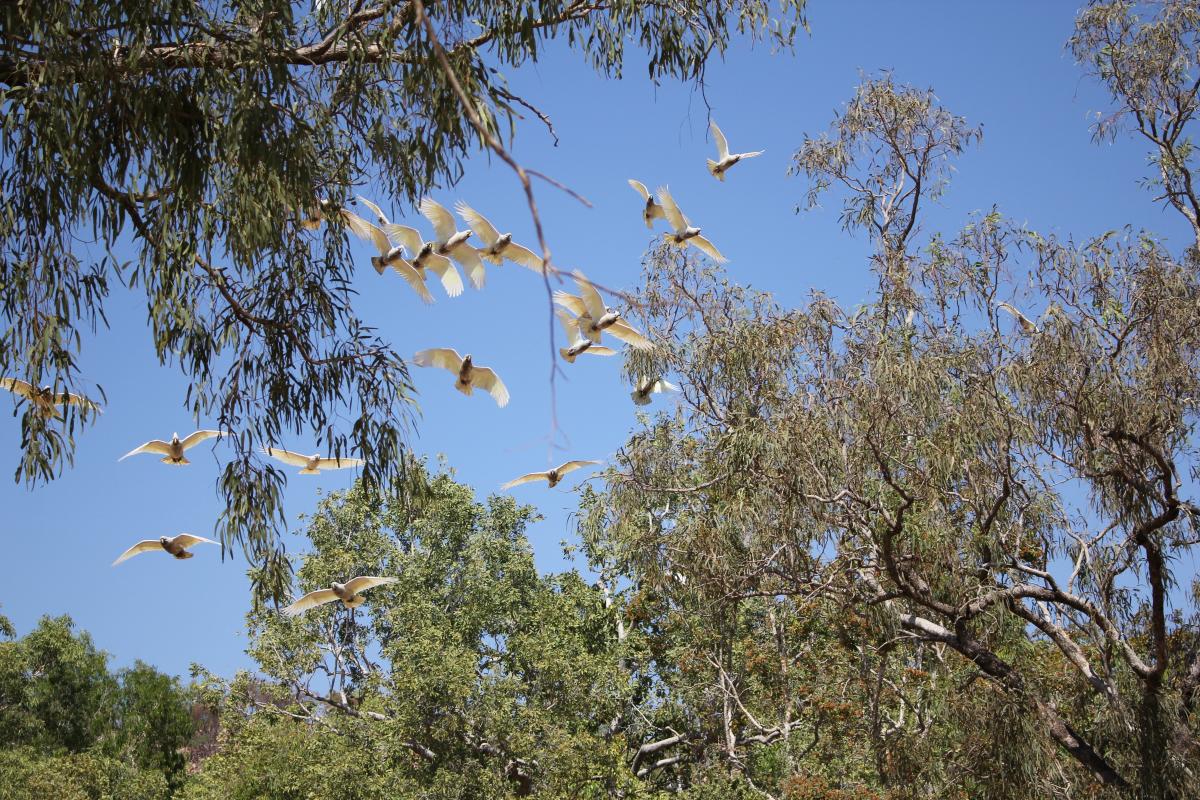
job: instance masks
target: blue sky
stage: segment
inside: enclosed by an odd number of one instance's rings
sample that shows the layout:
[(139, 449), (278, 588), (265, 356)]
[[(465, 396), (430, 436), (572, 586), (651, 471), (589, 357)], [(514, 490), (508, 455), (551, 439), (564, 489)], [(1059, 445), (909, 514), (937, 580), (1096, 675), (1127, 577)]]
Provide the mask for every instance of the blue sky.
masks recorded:
[[(864, 242), (840, 231), (837, 202), (796, 216), (806, 185), (785, 172), (804, 135), (824, 130), (864, 73), (891, 68), (898, 82), (934, 88), (946, 108), (984, 126), (984, 142), (960, 158), (950, 192), (925, 215), (924, 233), (957, 230), (970, 213), (998, 206), (1001, 212), (1042, 232), (1084, 237), (1129, 224), (1155, 231), (1177, 252), (1188, 241), (1184, 225), (1137, 186), (1147, 159), (1142, 143), (1127, 137), (1103, 146), (1091, 143), (1089, 123), (1109, 100), (1063, 50), (1077, 9), (1070, 3), (813, 2), (810, 34), (789, 54), (738, 44), (708, 71), (706, 95), (734, 150), (767, 149), (765, 156), (734, 167), (724, 185), (710, 178), (703, 165), (712, 152), (704, 100), (691, 86), (648, 83), (642, 54), (631, 50), (623, 81), (603, 81), (560, 45), (551, 46), (541, 62), (509, 75), (513, 88), (551, 115), (562, 143), (556, 148), (536, 119), (521, 123), (514, 153), (519, 160), (562, 181), (593, 201), (590, 210), (545, 184), (537, 185), (538, 201), (557, 266), (581, 268), (598, 283), (633, 288), (650, 238), (627, 178), (668, 185), (681, 206), (727, 256), (732, 279), (774, 292), (784, 304), (799, 304), (816, 287), (851, 305), (864, 299), (871, 283)], [(111, 327), (88, 340), (81, 360), (84, 377), (105, 386), (109, 403), (100, 422), (80, 437), (75, 467), (57, 481), (34, 491), (0, 480), (5, 557), (0, 561), (0, 609), (25, 633), (42, 614), (70, 614), (120, 666), (140, 659), (180, 675), (195, 661), (225, 675), (248, 665), (242, 629), (249, 593), (240, 557), (222, 564), (215, 547), (184, 563), (150, 554), (110, 569), (111, 560), (136, 539), (188, 531), (208, 536), (220, 511), (215, 486), (224, 447), (194, 449), (190, 468), (170, 470), (148, 455), (117, 463), (118, 457), (147, 439), (195, 429), (182, 403), (185, 382), (175, 370), (156, 366), (146, 327), (144, 299), (118, 290), (107, 308)], [(362, 248), (360, 314), (390, 337), (402, 354), (437, 346), (454, 347), (501, 373), (513, 398), (500, 410), (486, 395), (467, 398), (454, 391), (449, 373), (413, 368), (422, 413), (410, 444), (421, 454), (444, 455), (459, 477), (485, 495), (513, 476), (572, 458), (609, 459), (638, 422), (616, 359), (581, 359), (557, 380), (557, 413), (566, 450), (551, 450), (547, 299), (539, 276), (513, 264), (489, 271), (487, 289), (449, 300), (435, 287), (436, 305), (424, 307), (394, 275), (376, 276)], [(519, 186), (505, 164), (480, 156), (458, 186), (432, 195), (448, 207), (461, 198), (530, 247), (536, 242)], [(515, 488), (517, 499), (537, 505), (545, 518), (529, 531), (540, 569), (562, 569), (561, 541), (571, 539), (577, 474), (553, 491), (537, 485)], [(345, 488), (353, 478), (349, 472), (290, 478), (286, 504), (290, 519), (314, 507), (320, 492)], [(18, 461), (19, 419), (0, 413), (0, 466)], [(426, 223), (366, 186), (362, 192), (424, 230)], [(304, 453), (315, 450), (312, 440), (280, 443)], [(1178, 579), (1197, 569), (1193, 563), (1175, 565)]]

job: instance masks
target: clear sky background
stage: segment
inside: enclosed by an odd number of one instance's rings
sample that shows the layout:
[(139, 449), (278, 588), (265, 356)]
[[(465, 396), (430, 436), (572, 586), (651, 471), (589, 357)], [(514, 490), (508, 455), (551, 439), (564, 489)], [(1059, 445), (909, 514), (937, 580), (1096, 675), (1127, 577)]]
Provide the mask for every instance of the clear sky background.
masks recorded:
[[(1043, 233), (1086, 237), (1129, 224), (1164, 236), (1175, 253), (1188, 242), (1184, 226), (1137, 185), (1145, 170), (1146, 148), (1132, 137), (1101, 145), (1091, 143), (1089, 123), (1109, 99), (1064, 50), (1077, 9), (1074, 3), (813, 2), (810, 8), (811, 33), (790, 54), (739, 43), (708, 71), (706, 96), (734, 151), (766, 149), (766, 155), (736, 166), (722, 185), (708, 175), (704, 160), (713, 154), (704, 99), (692, 86), (648, 83), (643, 53), (630, 50), (623, 81), (603, 81), (563, 46), (550, 46), (541, 61), (509, 76), (514, 89), (551, 115), (561, 141), (557, 149), (536, 118), (521, 123), (514, 152), (519, 160), (564, 182), (594, 202), (590, 210), (545, 184), (537, 185), (538, 200), (557, 266), (579, 268), (606, 286), (634, 288), (650, 238), (627, 178), (669, 187), (683, 209), (728, 258), (731, 279), (773, 292), (783, 304), (799, 305), (815, 287), (852, 306), (868, 297), (867, 242), (840, 231), (837, 203), (797, 215), (807, 183), (785, 173), (804, 135), (824, 131), (865, 72), (893, 69), (896, 81), (934, 89), (946, 108), (984, 126), (984, 142), (961, 157), (948, 195), (925, 210), (924, 233), (957, 231), (971, 213), (993, 207)], [(210, 536), (220, 510), (215, 486), (225, 446), (195, 448), (190, 468), (170, 469), (151, 456), (116, 459), (145, 440), (195, 429), (182, 401), (186, 382), (175, 369), (156, 366), (142, 295), (117, 289), (107, 308), (111, 327), (88, 339), (81, 361), (84, 378), (104, 385), (109, 401), (100, 422), (79, 436), (76, 465), (55, 483), (32, 490), (0, 480), (0, 609), (24, 634), (44, 614), (68, 614), (123, 666), (140, 659), (182, 675), (194, 661), (225, 675), (252, 664), (244, 653), (243, 616), (250, 602), (243, 559), (221, 562), (217, 548), (198, 548), (196, 559), (180, 562), (151, 553), (110, 569), (110, 561), (135, 540), (186, 531)], [(547, 298), (539, 276), (518, 266), (490, 267), (487, 287), (450, 300), (434, 285), (436, 305), (425, 307), (395, 275), (376, 276), (364, 246), (358, 309), (405, 353), (436, 346), (455, 347), (500, 372), (513, 397), (503, 410), (485, 395), (468, 398), (456, 392), (446, 371), (413, 369), (422, 412), (410, 443), (421, 454), (444, 455), (461, 479), (485, 496), (511, 477), (573, 458), (610, 459), (638, 423), (628, 387), (620, 382), (620, 359), (582, 358), (557, 380), (557, 411), (565, 450), (551, 450)], [(479, 156), (458, 186), (432, 194), (447, 207), (462, 198), (519, 241), (538, 249), (520, 188), (505, 164)], [(572, 539), (577, 472), (554, 491), (537, 484), (514, 489), (519, 500), (537, 505), (544, 518), (529, 533), (541, 570), (565, 568), (560, 542)], [(290, 477), (286, 498), (289, 519), (314, 508), (321, 492), (349, 487), (353, 473)], [(0, 413), (0, 475), (18, 462), (19, 418)], [(425, 221), (365, 186), (363, 193), (424, 231)], [(315, 450), (312, 440), (280, 443), (301, 453)], [(1196, 563), (1175, 564), (1177, 579), (1196, 573)], [(655, 409), (674, 402), (657, 395)]]

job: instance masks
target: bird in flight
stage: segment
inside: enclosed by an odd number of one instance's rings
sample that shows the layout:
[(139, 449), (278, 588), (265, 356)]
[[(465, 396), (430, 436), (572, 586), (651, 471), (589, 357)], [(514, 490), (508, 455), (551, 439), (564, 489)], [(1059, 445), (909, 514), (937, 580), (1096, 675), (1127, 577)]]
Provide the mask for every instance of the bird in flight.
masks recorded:
[(583, 337), (580, 333), (580, 325), (578, 319), (573, 317), (560, 307), (556, 310), (556, 314), (566, 334), (569, 347), (559, 348), (560, 356), (569, 363), (573, 363), (580, 354), (587, 353), (594, 355), (605, 356), (615, 355), (616, 351), (608, 347), (594, 344), (591, 340)]
[(757, 151), (735, 154), (730, 154), (726, 138), (714, 121), (710, 121), (710, 129), (713, 134), (718, 152), (717, 160), (707, 159), (707, 164), (709, 172), (720, 181), (724, 181), (725, 172), (734, 165), (745, 159), (754, 158), (764, 153), (766, 151)]
[(666, 218), (672, 229), (671, 233), (664, 234), (664, 238), (670, 243), (682, 248), (690, 244), (703, 252), (719, 264), (727, 261), (712, 243), (704, 237), (700, 235), (701, 229), (692, 225), (676, 204), (668, 189), (664, 186), (659, 188), (657, 194), (663, 207)]
[(644, 201), (643, 214), (643, 218), (647, 228), (652, 229), (654, 219), (665, 217), (663, 207), (654, 200), (647, 188), (643, 183), (633, 179), (629, 179), (628, 182), (631, 187), (641, 195)]
[(661, 378), (649, 378), (637, 384), (630, 396), (637, 405), (648, 405), (651, 401), (650, 395), (656, 393), (663, 393), (669, 391), (678, 391), (678, 387)]
[(434, 252), (439, 255), (453, 259), (466, 270), (469, 279), (476, 289), (482, 289), (486, 278), (484, 266), (476, 249), (467, 243), (467, 239), (474, 233), (470, 230), (458, 231), (454, 218), (446, 208), (430, 198), (424, 198), (419, 205), (419, 210), (433, 225), (435, 233)]
[(520, 485), (541, 480), (547, 481), (550, 489), (560, 482), (565, 474), (588, 465), (599, 465), (601, 461), (589, 460), (572, 460), (547, 471), (529, 473), (503, 484), (501, 488), (505, 490)]
[(601, 341), (602, 333), (606, 332), (637, 349), (646, 349), (652, 346), (650, 341), (642, 334), (622, 319), (618, 311), (605, 305), (599, 293), (582, 272), (577, 269), (574, 273), (576, 283), (580, 291), (580, 295), (574, 295), (561, 290), (556, 290), (553, 295), (554, 303), (574, 314), (576, 318), (574, 322), (581, 336), (597, 344)]
[(1023, 331), (1028, 334), (1034, 334), (1040, 332), (1036, 324), (1015, 307), (1006, 302), (1001, 302), (996, 305), (1015, 317)]
[(56, 393), (51, 385), (39, 388), (23, 380), (9, 377), (0, 377), (0, 388), (29, 400), (43, 417), (61, 419), (62, 415), (56, 406), (73, 405), (99, 412), (103, 410), (95, 403), (82, 395), (70, 393)]
[(182, 439), (175, 432), (169, 441), (153, 439), (143, 444), (122, 456), (118, 461), (122, 461), (136, 454), (156, 454), (164, 456), (161, 461), (168, 464), (180, 466), (191, 463), (184, 455), (185, 451), (208, 439), (219, 437), (223, 435), (221, 431), (213, 430), (199, 430)]
[(305, 455), (280, 448), (266, 447), (262, 452), (283, 463), (301, 468), (298, 474), (317, 474), (323, 470), (340, 469), (358, 467), (366, 464), (363, 459), (346, 457), (338, 458), (323, 458), (319, 454)]
[(181, 533), (173, 537), (164, 536), (157, 539), (149, 539), (141, 541), (124, 551), (111, 565), (115, 566), (138, 554), (154, 551), (164, 551), (178, 559), (190, 559), (195, 555), (187, 549), (199, 543), (218, 544), (215, 541), (188, 533)]
[[(406, 281), (426, 304), (433, 304), (433, 298), (426, 285), (425, 278), (426, 273), (418, 269), (404, 257), (406, 248), (403, 244), (394, 245), (385, 231), (380, 227), (347, 211), (346, 223), (348, 228), (360, 238), (374, 245), (379, 252), (379, 256), (372, 256), (371, 263), (377, 273), (382, 274), (386, 268), (390, 267)], [(359, 198), (369, 205), (374, 206), (364, 198)], [(447, 260), (445, 266), (452, 269)], [(380, 219), (384, 218), (380, 211)]]
[(332, 582), (330, 588), (309, 592), (291, 604), (281, 610), (285, 616), (294, 617), (314, 607), (340, 600), (345, 608), (351, 609), (356, 608), (365, 602), (362, 592), (377, 586), (395, 583), (399, 579), (392, 577), (358, 576), (344, 583)]
[(480, 388), (489, 393), (500, 407), (507, 405), (509, 398), (508, 390), (497, 374), (490, 368), (475, 366), (471, 355), (461, 356), (453, 348), (434, 348), (416, 352), (412, 362), (423, 367), (440, 367), (456, 374), (457, 378), (455, 388), (468, 396), (472, 394), (474, 388)]
[(456, 209), (461, 217), (467, 222), (472, 231), (487, 245), (477, 249), (477, 253), (483, 258), (497, 265), (501, 265), (505, 259), (526, 267), (541, 274), (543, 270), (543, 260), (526, 247), (513, 243), (511, 233), (502, 234), (484, 217), (465, 203), (460, 201), (456, 205)]

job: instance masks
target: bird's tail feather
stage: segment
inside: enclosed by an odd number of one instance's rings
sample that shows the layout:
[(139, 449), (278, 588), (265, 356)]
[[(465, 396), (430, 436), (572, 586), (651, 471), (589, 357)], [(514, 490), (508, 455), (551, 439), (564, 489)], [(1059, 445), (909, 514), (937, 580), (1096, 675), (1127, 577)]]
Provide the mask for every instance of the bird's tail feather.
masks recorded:
[(651, 403), (649, 396), (638, 391), (634, 390), (631, 394), (631, 397), (636, 404), (641, 406), (648, 405)]
[(319, 474), (319, 470), (315, 469), (304, 468), (300, 470), (298, 474), (304, 475), (313, 474)]
[(378, 274), (382, 275), (385, 270), (385, 265), (382, 258), (374, 255), (371, 259), (371, 263)]
[(464, 383), (461, 379), (456, 382), (455, 386), (457, 390), (466, 395), (470, 396), (473, 391), (473, 386), (469, 383)]
[(723, 181), (723, 173), (718, 169), (719, 163), (711, 159), (707, 159), (707, 166), (710, 173), (719, 180)]
[(571, 353), (569, 348), (560, 348), (559, 351), (563, 359), (569, 363), (574, 363), (577, 356)]

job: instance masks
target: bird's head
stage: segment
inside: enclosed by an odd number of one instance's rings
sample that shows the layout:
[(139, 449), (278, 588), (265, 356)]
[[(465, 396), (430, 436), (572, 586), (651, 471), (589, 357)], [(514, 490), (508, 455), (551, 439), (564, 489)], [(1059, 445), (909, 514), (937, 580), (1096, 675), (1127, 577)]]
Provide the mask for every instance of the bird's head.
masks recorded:
[(468, 367), (472, 365), (472, 354), (466, 354), (463, 359), (463, 366)]
[(496, 243), (496, 248), (502, 248), (506, 246), (511, 242), (512, 238), (512, 232), (506, 233), (499, 237)]
[(178, 444), (180, 441), (180, 437), (179, 437), (177, 432), (173, 432), (172, 437), (172, 444)]
[(336, 592), (340, 591), (344, 589), (344, 584), (339, 583), (335, 581), (330, 584), (330, 588)]
[(159, 539), (160, 545), (165, 547), (168, 543), (170, 541), (169, 537), (161, 536)]

